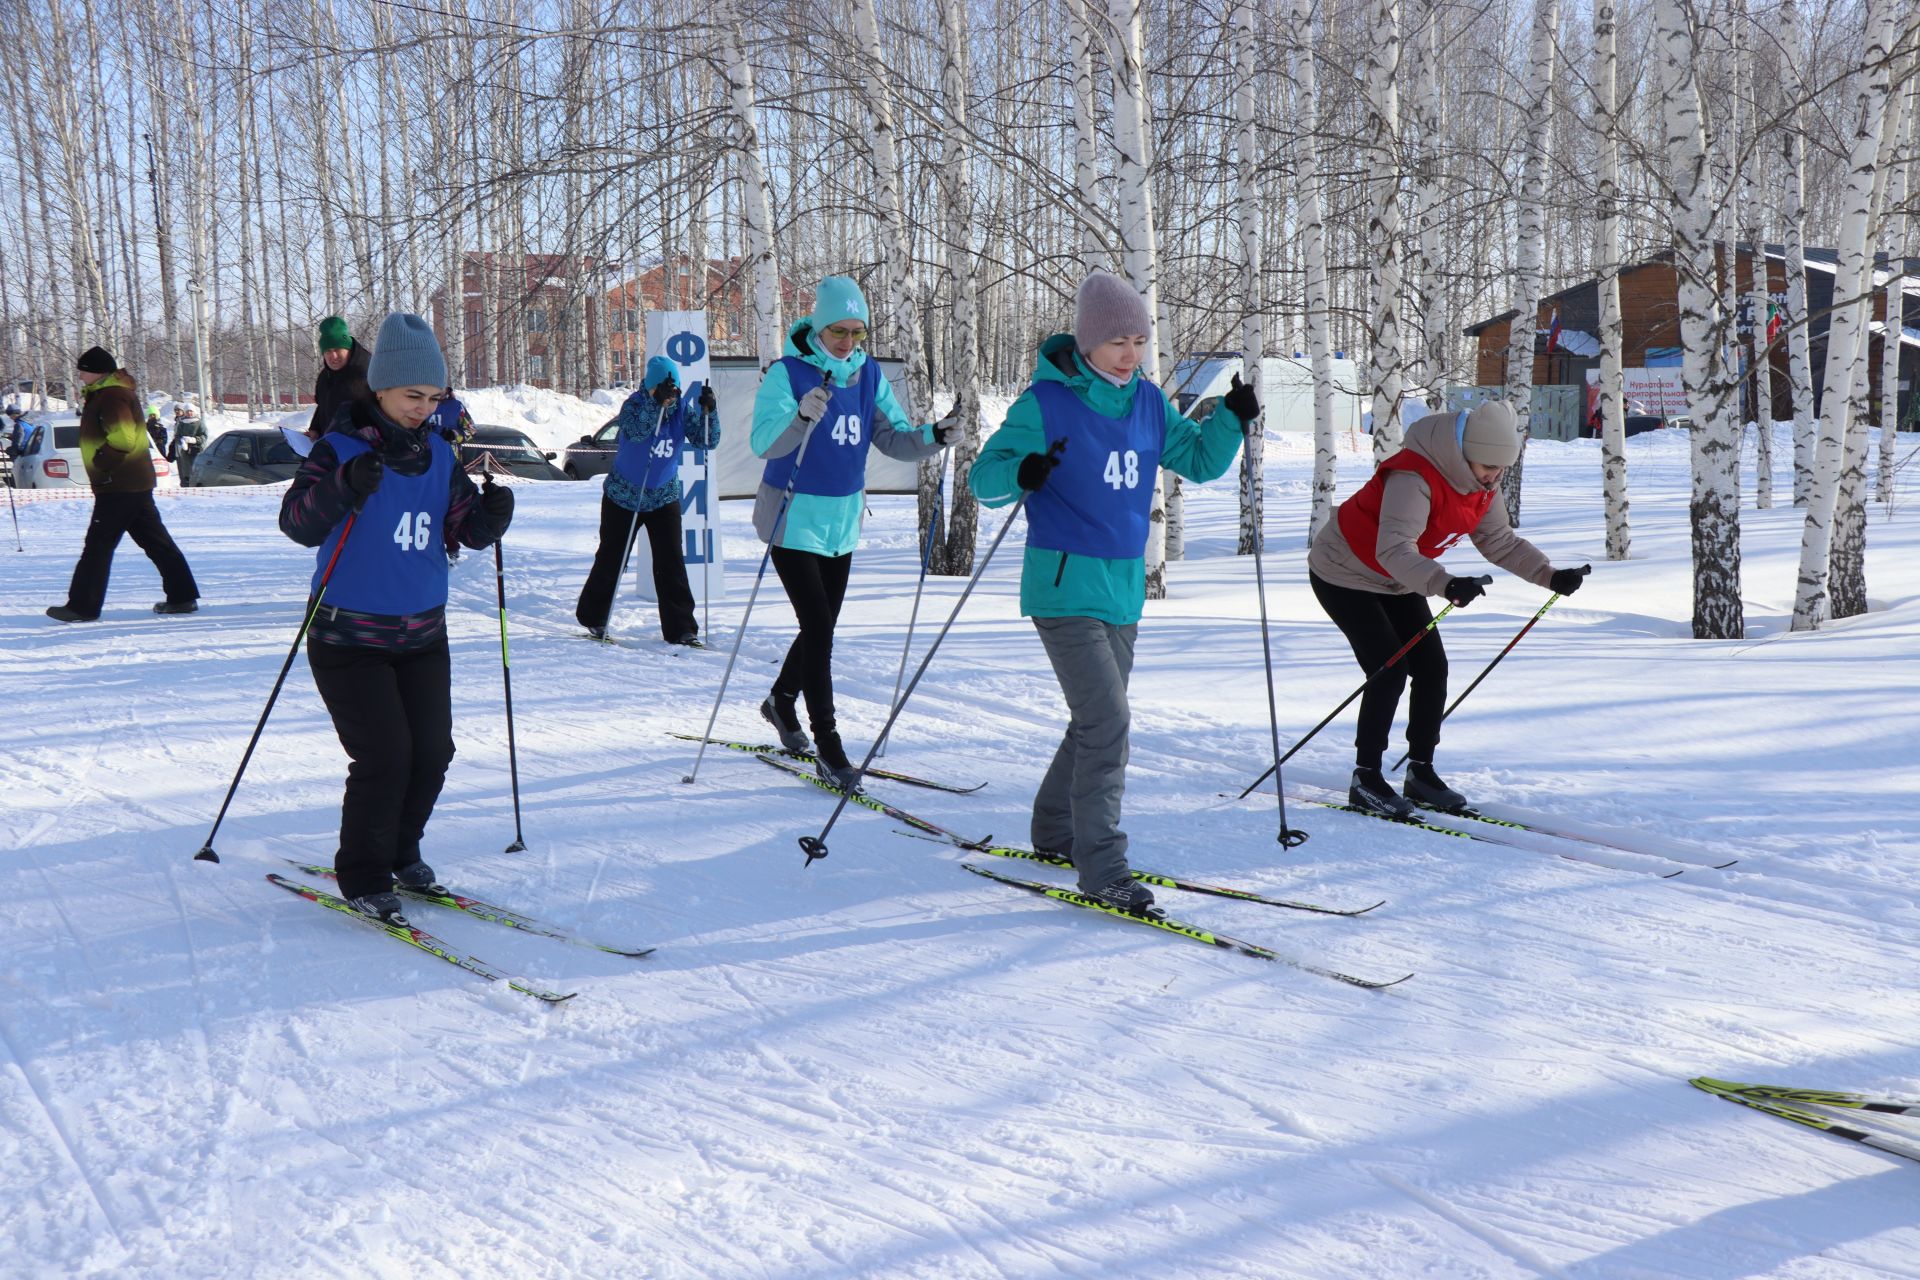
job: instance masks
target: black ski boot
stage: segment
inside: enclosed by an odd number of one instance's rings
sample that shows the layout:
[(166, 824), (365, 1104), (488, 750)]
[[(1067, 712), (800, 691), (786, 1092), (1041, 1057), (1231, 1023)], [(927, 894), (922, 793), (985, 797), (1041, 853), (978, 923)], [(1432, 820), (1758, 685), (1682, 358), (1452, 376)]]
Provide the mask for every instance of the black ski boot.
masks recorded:
[(1356, 767), (1351, 777), (1348, 800), (1351, 806), (1381, 816), (1397, 819), (1411, 818), (1416, 812), (1414, 804), (1393, 791), (1378, 767)]
[(837, 732), (827, 732), (816, 737), (816, 770), (821, 778), (849, 793), (858, 792), (860, 787), (861, 772), (848, 760)]
[(349, 904), (356, 910), (385, 925), (407, 928), (411, 927), (402, 912), (402, 901), (396, 893), (383, 892), (358, 896), (348, 899)]
[(1086, 892), (1086, 896), (1103, 905), (1133, 915), (1145, 916), (1152, 914), (1155, 899), (1151, 891), (1143, 884), (1124, 872), (1121, 877), (1091, 892)]
[(784, 697), (776, 692), (768, 695), (759, 706), (760, 713), (765, 720), (776, 729), (783, 748), (790, 753), (805, 755), (810, 753), (810, 743), (806, 733), (801, 728), (796, 709), (796, 698)]
[(1466, 797), (1448, 785), (1437, 775), (1430, 761), (1410, 760), (1403, 781), (1403, 795), (1417, 805), (1455, 814), (1467, 806)]
[(393, 870), (393, 877), (400, 887), (419, 893), (438, 893), (443, 894), (447, 891), (437, 882), (437, 878), (431, 867), (422, 861), (416, 860), (410, 864)]

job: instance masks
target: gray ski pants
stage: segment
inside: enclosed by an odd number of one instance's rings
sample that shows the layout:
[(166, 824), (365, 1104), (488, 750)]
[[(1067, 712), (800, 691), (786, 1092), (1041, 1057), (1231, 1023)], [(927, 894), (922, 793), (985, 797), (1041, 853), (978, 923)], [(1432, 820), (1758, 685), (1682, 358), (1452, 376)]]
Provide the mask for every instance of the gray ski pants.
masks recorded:
[(1090, 617), (1033, 618), (1069, 708), (1070, 722), (1035, 797), (1030, 831), (1034, 848), (1071, 855), (1082, 891), (1093, 891), (1126, 875), (1128, 838), (1119, 828), (1129, 750), (1130, 711), (1127, 692), (1138, 625), (1115, 626)]

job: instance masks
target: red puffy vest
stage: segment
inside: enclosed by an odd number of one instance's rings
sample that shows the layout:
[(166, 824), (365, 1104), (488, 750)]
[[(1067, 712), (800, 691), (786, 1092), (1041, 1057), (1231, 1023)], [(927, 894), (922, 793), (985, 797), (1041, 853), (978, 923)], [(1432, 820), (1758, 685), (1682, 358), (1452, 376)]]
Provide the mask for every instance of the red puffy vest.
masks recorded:
[(1339, 530), (1356, 556), (1373, 571), (1391, 577), (1376, 559), (1381, 507), (1387, 476), (1394, 471), (1413, 471), (1426, 479), (1432, 503), (1426, 526), (1417, 541), (1418, 551), (1428, 559), (1437, 559), (1441, 553), (1479, 525), (1497, 495), (1492, 490), (1463, 495), (1455, 490), (1430, 460), (1412, 450), (1403, 449), (1382, 462), (1365, 485), (1337, 509)]

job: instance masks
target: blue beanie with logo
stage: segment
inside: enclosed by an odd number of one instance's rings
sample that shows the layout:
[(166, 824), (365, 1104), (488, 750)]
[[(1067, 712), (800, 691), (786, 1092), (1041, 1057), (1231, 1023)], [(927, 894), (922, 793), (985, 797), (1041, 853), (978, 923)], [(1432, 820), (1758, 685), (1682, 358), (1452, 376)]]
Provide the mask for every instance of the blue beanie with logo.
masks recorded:
[(830, 276), (822, 279), (817, 288), (814, 306), (809, 318), (813, 329), (818, 330), (845, 320), (856, 320), (863, 325), (870, 324), (869, 308), (860, 287), (850, 278), (843, 276)]
[(677, 366), (674, 361), (664, 355), (650, 358), (646, 366), (643, 382), (644, 390), (651, 392), (664, 382), (671, 382), (678, 386)]
[(430, 386), (436, 391), (449, 385), (446, 361), (429, 323), (418, 314), (398, 312), (388, 315), (381, 325), (367, 372), (368, 388), (373, 391), (410, 386)]

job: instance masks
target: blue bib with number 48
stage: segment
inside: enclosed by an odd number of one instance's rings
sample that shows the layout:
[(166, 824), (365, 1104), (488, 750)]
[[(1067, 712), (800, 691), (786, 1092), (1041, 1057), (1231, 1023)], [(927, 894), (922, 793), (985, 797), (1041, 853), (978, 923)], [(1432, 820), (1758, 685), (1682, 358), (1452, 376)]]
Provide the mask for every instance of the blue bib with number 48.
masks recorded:
[[(327, 586), (324, 605), (382, 615), (409, 615), (445, 606), (448, 596), (448, 561), (442, 544), (455, 453), (438, 433), (428, 433), (431, 463), (421, 476), (405, 476), (387, 468), (378, 489), (366, 499)], [(344, 519), (319, 547), (310, 591), (319, 592), (321, 579), (346, 526)], [(370, 449), (368, 443), (355, 437), (334, 433), (325, 437), (342, 465)]]
[(1158, 387), (1143, 380), (1137, 384), (1129, 413), (1118, 419), (1091, 410), (1066, 384), (1040, 381), (1030, 388), (1040, 407), (1044, 434), (1049, 444), (1064, 437), (1068, 442), (1047, 482), (1026, 499), (1027, 546), (1098, 558), (1123, 560), (1142, 557), (1146, 545), (1154, 485), (1165, 434), (1165, 400)]
[[(784, 489), (792, 477), (795, 493), (825, 496), (846, 496), (863, 492), (871, 428), (875, 411), (879, 372), (871, 360), (861, 363), (852, 386), (836, 386), (826, 379), (831, 398), (825, 413), (802, 444), (805, 451), (796, 479), (793, 471), (801, 448), (766, 462), (762, 482), (773, 489)], [(827, 377), (820, 369), (796, 357), (783, 357), (796, 401)]]

